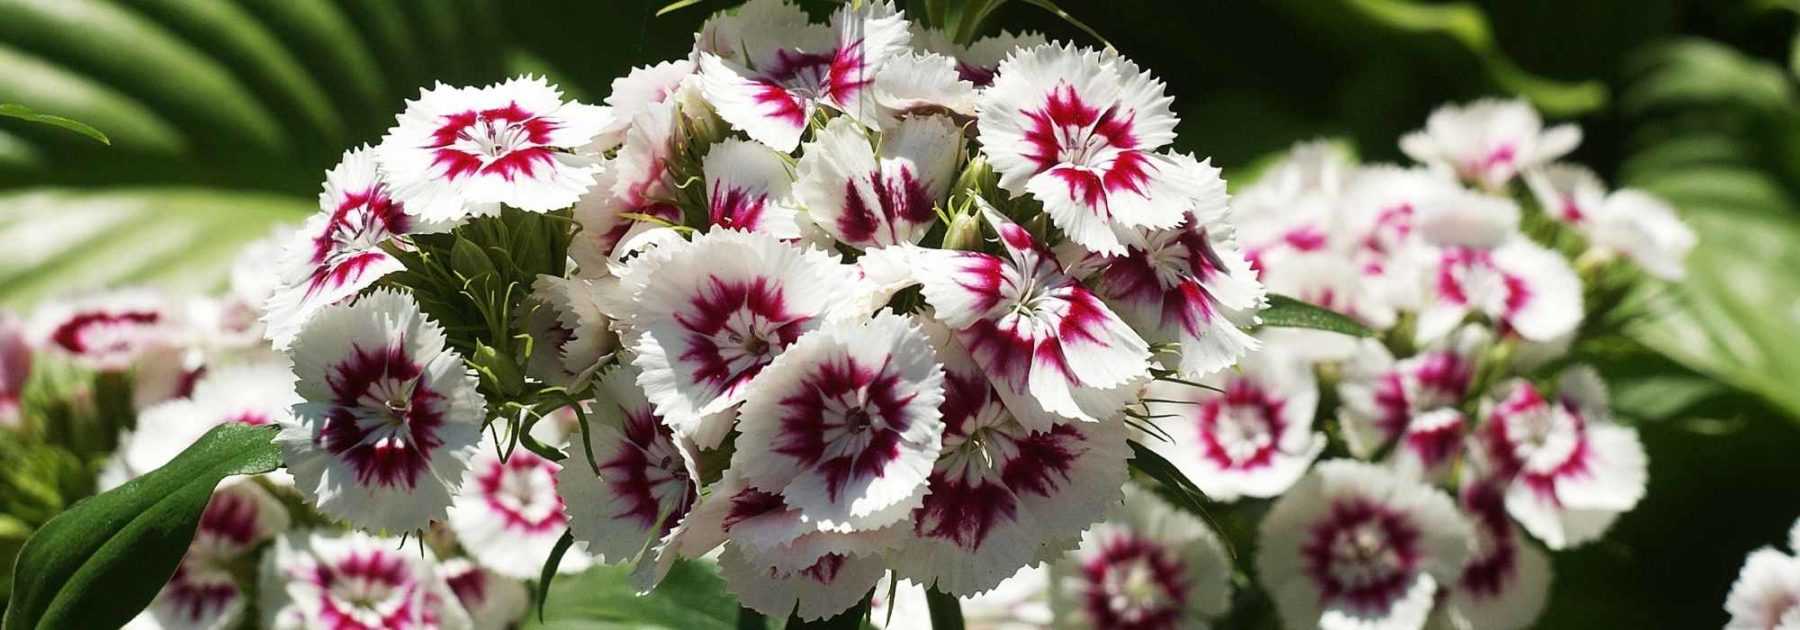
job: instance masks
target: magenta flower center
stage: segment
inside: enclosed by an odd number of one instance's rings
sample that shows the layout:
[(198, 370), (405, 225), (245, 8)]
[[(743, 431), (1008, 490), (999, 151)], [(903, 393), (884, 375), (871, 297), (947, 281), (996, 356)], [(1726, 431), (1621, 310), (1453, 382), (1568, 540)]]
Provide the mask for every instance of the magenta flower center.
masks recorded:
[(515, 453), (506, 461), (491, 460), (489, 466), (479, 474), (477, 481), (490, 509), (502, 518), (507, 528), (534, 534), (558, 531), (566, 522), (562, 502), (555, 489), (554, 481), (555, 467), (550, 462), (531, 454)]
[(1211, 398), (1200, 405), (1198, 419), (1205, 455), (1223, 469), (1253, 469), (1268, 465), (1278, 450), (1280, 437), (1287, 424), (1281, 414), (1285, 401), (1256, 383), (1246, 379), (1234, 378), (1227, 385), (1224, 395)]
[(338, 630), (411, 627), (419, 612), (417, 592), (419, 587), (407, 562), (395, 552), (380, 550), (361, 550), (352, 553), (335, 565), (319, 565), (311, 578), (321, 589), (321, 619), (327, 626)]
[(1159, 543), (1129, 532), (1116, 532), (1107, 536), (1095, 554), (1085, 560), (1080, 569), (1082, 606), (1096, 628), (1141, 630), (1180, 628), (1189, 586), (1185, 565), (1175, 551)]
[(412, 359), (403, 344), (369, 351), (358, 347), (351, 356), (332, 368), (326, 377), (335, 397), (318, 439), (321, 447), (349, 462), (360, 484), (413, 487), (429, 466), (432, 451), (444, 444), (436, 433), (444, 422), (444, 398), (421, 379), (423, 368)]
[(817, 366), (800, 388), (781, 400), (783, 415), (773, 450), (817, 468), (827, 479), (827, 491), (832, 501), (850, 480), (880, 477), (889, 463), (901, 456), (903, 436), (914, 420), (904, 409), (916, 394), (902, 391), (900, 376), (890, 364), (864, 366), (846, 356), (831, 359)]
[(1313, 526), (1302, 548), (1302, 558), (1307, 573), (1326, 600), (1340, 601), (1360, 611), (1383, 615), (1408, 589), (1420, 560), (1418, 547), (1421, 534), (1406, 516), (1360, 498), (1337, 499), (1323, 520)]
[(146, 332), (161, 322), (161, 313), (147, 310), (113, 312), (103, 311), (90, 311), (76, 314), (60, 324), (51, 332), (50, 341), (71, 354), (99, 355), (132, 352), (143, 342)]
[(561, 126), (557, 122), (525, 110), (515, 103), (504, 107), (478, 111), (468, 111), (441, 117), (439, 127), (433, 134), (433, 143), (425, 147), (434, 151), (434, 164), (445, 168), (445, 178), (452, 180), (475, 174), (499, 175), (509, 181), (520, 175), (531, 177), (540, 166), (547, 167), (553, 160), (553, 150), (547, 146), (551, 139), (550, 134)]
[(628, 411), (625, 427), (626, 442), (613, 458), (598, 465), (600, 476), (613, 490), (616, 495), (625, 499), (625, 506), (613, 517), (633, 520), (646, 529), (659, 527), (664, 533), (672, 528), (687, 511), (696, 498), (695, 486), (672, 440), (670, 431), (649, 408)]
[(679, 358), (691, 368), (695, 380), (714, 385), (723, 390), (737, 386), (753, 377), (785, 347), (796, 339), (809, 318), (787, 311), (780, 285), (765, 278), (730, 283), (713, 277), (690, 302), (690, 310), (675, 314), (676, 321), (688, 331), (689, 349)]

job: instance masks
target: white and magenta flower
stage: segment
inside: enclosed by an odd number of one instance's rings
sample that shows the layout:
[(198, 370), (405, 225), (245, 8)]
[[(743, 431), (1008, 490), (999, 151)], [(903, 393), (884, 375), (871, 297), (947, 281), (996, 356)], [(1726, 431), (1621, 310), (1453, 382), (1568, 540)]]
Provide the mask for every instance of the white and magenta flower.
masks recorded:
[(1459, 580), (1452, 589), (1448, 600), (1441, 603), (1435, 616), (1445, 619), (1451, 627), (1503, 630), (1518, 630), (1530, 627), (1542, 612), (1547, 601), (1552, 579), (1550, 560), (1546, 553), (1520, 534), (1507, 514), (1502, 493), (1496, 485), (1476, 480), (1462, 485), (1460, 505), (1475, 528), (1477, 545)]
[(173, 629), (221, 630), (240, 627), (250, 606), (247, 595), (248, 587), (237, 575), (237, 567), (262, 543), (289, 528), (289, 518), (281, 503), (252, 480), (242, 479), (222, 486), (216, 490), (202, 514), (192, 540), (174, 574), (147, 608), (125, 627), (132, 630)]
[(1469, 394), (1478, 360), (1490, 339), (1486, 329), (1471, 324), (1415, 355), (1396, 361), (1380, 341), (1362, 340), (1354, 357), (1345, 364), (1338, 390), (1340, 400), (1339, 419), (1352, 454), (1366, 459), (1399, 439), (1393, 455), (1406, 466), (1420, 465), (1414, 472), (1432, 472), (1449, 463), (1462, 447), (1463, 417), (1453, 411)]
[(910, 317), (884, 313), (867, 320), (839, 319), (801, 338), (770, 364), (744, 403), (732, 466), (752, 488), (781, 495), (783, 502), (823, 528), (869, 530), (904, 520), (925, 496), (927, 479), (940, 452), (944, 428), (939, 407), (944, 398), (944, 375), (928, 338)]
[(1562, 374), (1557, 399), (1548, 400), (1528, 382), (1515, 382), (1486, 412), (1487, 419), (1474, 435), (1470, 448), (1481, 469), (1503, 486), (1506, 509), (1525, 529), (1551, 549), (1560, 550), (1598, 539), (1619, 515), (1633, 508), (1644, 494), (1647, 481), (1647, 457), (1635, 430), (1613, 423), (1608, 410), (1604, 385), (1592, 368), (1577, 367)]
[(927, 325), (945, 369), (945, 395), (941, 406), (944, 428), (940, 455), (929, 473), (927, 495), (910, 517), (911, 540), (890, 558), (896, 573), (917, 583), (961, 596), (972, 596), (987, 591), (1070, 540), (1104, 516), (1119, 499), (1130, 455), (1124, 423), (1115, 418), (1095, 423), (1060, 423), (1040, 431), (1031, 431), (1009, 412), (978, 365), (941, 325)]
[(906, 118), (881, 136), (879, 155), (864, 127), (848, 119), (834, 119), (808, 144), (796, 167), (799, 179), (795, 192), (819, 227), (838, 241), (861, 249), (913, 243), (921, 239), (936, 220), (936, 206), (945, 202), (961, 152), (962, 132), (950, 119), (938, 115)]
[[(114, 462), (101, 476), (102, 487), (113, 487), (163, 466), (213, 428), (232, 423), (254, 426), (276, 425), (291, 418), (290, 407), (300, 401), (294, 390), (295, 378), (285, 363), (268, 362), (209, 369), (196, 383), (190, 397), (167, 400), (147, 408), (138, 415), (135, 430), (123, 439)], [(270, 478), (288, 482), (287, 474), (277, 471), (269, 474)]]
[(46, 302), (31, 318), (29, 338), (35, 346), (101, 371), (124, 371), (139, 368), (180, 373), (186, 369), (186, 365), (166, 366), (167, 359), (179, 354), (189, 341), (184, 308), (164, 295), (148, 289), (122, 289), (76, 296), (69, 299)]
[(331, 305), (320, 311), (300, 332), (291, 351), (301, 399), (277, 440), (299, 492), (323, 512), (365, 528), (401, 531), (423, 528), (432, 520), (442, 520), (479, 445), (486, 411), (475, 377), (455, 352), (446, 348), (443, 328), (426, 318), (410, 295), (379, 289), (348, 305)]
[(525, 585), (519, 581), (498, 575), (464, 558), (451, 558), (439, 564), (438, 571), (468, 616), (474, 629), (515, 627), (524, 617), (530, 605), (530, 594)]
[(1060, 585), (1063, 597), (1054, 600), (1067, 608), (1059, 613), (1059, 627), (1105, 630), (1170, 630), (1207, 627), (1207, 621), (1225, 616), (1231, 605), (1232, 561), (1218, 535), (1197, 516), (1180, 511), (1148, 491), (1127, 487), (1123, 504), (1113, 507), (1110, 519), (1083, 534), (1081, 546), (1064, 563)]
[(1488, 190), (1499, 190), (1521, 172), (1549, 163), (1573, 150), (1581, 142), (1582, 134), (1578, 127), (1568, 124), (1545, 128), (1539, 114), (1523, 100), (1484, 99), (1463, 105), (1445, 105), (1432, 112), (1424, 129), (1404, 136), (1400, 142), (1401, 149), (1414, 160)]
[(1149, 435), (1142, 443), (1171, 462), (1211, 499), (1230, 502), (1244, 496), (1264, 498), (1280, 495), (1296, 482), (1325, 447), (1325, 436), (1311, 427), (1320, 395), (1310, 365), (1273, 348), (1246, 357), (1237, 371), (1215, 374), (1196, 385), (1170, 381), (1155, 381), (1146, 388), (1147, 416), (1173, 440)]
[(1000, 177), (1000, 185), (1017, 196), (1029, 193), (1041, 202), (1054, 224), (1076, 243), (1099, 254), (1120, 255), (1134, 238), (1128, 228), (1170, 229), (1182, 223), (1202, 181), (1193, 181), (1173, 156), (1156, 152), (1172, 142), (1176, 123), (1163, 83), (1116, 54), (1067, 46), (1045, 45), (1017, 52), (1001, 64), (993, 83), (980, 96), (978, 127), (983, 149)]
[(1038, 47), (1049, 42), (1041, 33), (1026, 31), (1017, 33), (1003, 31), (993, 36), (981, 38), (966, 46), (959, 45), (953, 42), (948, 34), (936, 30), (914, 29), (914, 44), (927, 51), (951, 57), (955, 60), (957, 73), (961, 79), (981, 88), (991, 85), (1002, 61), (1017, 51)]
[[(1792, 630), (1800, 627), (1800, 558), (1766, 545), (1749, 554), (1724, 603), (1724, 609), (1730, 616), (1725, 630)], [(1789, 543), (1790, 551), (1800, 546), (1800, 523), (1796, 523), (1795, 529)]]
[(923, 252), (918, 262), (923, 295), (936, 310), (936, 317), (956, 331), (957, 340), (976, 359), (1006, 406), (1022, 424), (1034, 431), (1046, 430), (1060, 418), (1088, 421), (1110, 420), (1135, 398), (1135, 389), (1148, 375), (1150, 353), (1147, 343), (1086, 287), (1064, 272), (1049, 252), (1038, 246), (1024, 229), (1001, 216), (984, 202), (983, 216), (995, 228), (1007, 253), (1006, 259), (980, 252), (937, 250)]
[(593, 185), (599, 156), (584, 153), (584, 148), (614, 119), (610, 109), (563, 100), (561, 93), (541, 78), (521, 77), (485, 87), (454, 87), (440, 84), (410, 102), (374, 153), (391, 187), (392, 197), (403, 203), (405, 212), (426, 221), (445, 222), (497, 213), (501, 204), (538, 213), (570, 206)]
[[(1034, 630), (1051, 626), (1054, 616), (1050, 604), (1051, 574), (1044, 565), (1033, 565), (1025, 568), (992, 589), (973, 596), (960, 597), (958, 603), (967, 627), (983, 630)], [(920, 619), (929, 618), (929, 606), (924, 588), (908, 580), (901, 580), (889, 598), (889, 580), (896, 579), (892, 574), (876, 585), (871, 602), (870, 622), (878, 628), (899, 630), (914, 627)]]
[(286, 349), (306, 322), (322, 307), (346, 300), (374, 284), (384, 276), (403, 269), (403, 264), (383, 247), (400, 246), (397, 238), (406, 234), (439, 231), (446, 227), (408, 214), (403, 204), (394, 198), (392, 188), (377, 167), (374, 152), (366, 147), (346, 151), (340, 163), (328, 172), (319, 200), (321, 212), (310, 218), (280, 254), (279, 285), (264, 304), (266, 333), (278, 349)]
[(30, 377), (33, 362), (31, 345), (27, 339), (24, 323), (10, 312), (0, 311), (0, 427), (19, 428), (22, 423), (21, 396)]
[[(514, 448), (504, 462), (497, 451), (500, 446), (490, 441), (470, 462), (466, 478), (448, 513), (448, 522), (462, 547), (482, 565), (505, 577), (520, 579), (536, 579), (568, 525), (563, 501), (558, 492), (557, 479), (562, 466), (523, 448)], [(561, 573), (574, 573), (588, 568), (592, 563), (584, 545), (578, 544), (565, 551), (558, 569)]]
[(429, 549), (403, 549), (398, 539), (376, 538), (358, 531), (337, 535), (299, 532), (281, 536), (264, 559), (260, 588), (271, 595), (266, 601), (286, 604), (273, 612), (277, 620), (290, 619), (297, 627), (348, 630), (448, 630), (473, 628), (470, 620), (444, 576), (437, 569), (435, 557)]
[(947, 115), (959, 121), (970, 121), (976, 114), (977, 87), (959, 75), (957, 62), (941, 54), (910, 52), (892, 57), (877, 77), (873, 88), (875, 100), (885, 112), (880, 125), (886, 129), (901, 120), (918, 115)]
[(528, 374), (544, 382), (558, 385), (576, 383), (589, 376), (618, 349), (618, 339), (611, 327), (611, 320), (600, 311), (594, 286), (586, 279), (541, 275), (533, 282), (528, 300), (535, 307), (519, 312), (520, 325), (535, 340), (526, 366)]
[(1660, 198), (1640, 190), (1624, 189), (1607, 194), (1601, 181), (1584, 167), (1556, 164), (1525, 175), (1541, 207), (1552, 216), (1572, 225), (1588, 239), (1590, 245), (1603, 251), (1624, 254), (1652, 276), (1669, 281), (1679, 281), (1685, 273), (1685, 258), (1695, 245), (1697, 238), (1691, 228), (1681, 221), (1674, 208)]
[(1225, 185), (1216, 168), (1184, 156), (1177, 156), (1204, 195), (1197, 197), (1186, 224), (1174, 230), (1144, 231), (1140, 243), (1128, 246), (1126, 256), (1106, 259), (1090, 254), (1095, 263), (1106, 265), (1098, 274), (1099, 294), (1151, 343), (1179, 343), (1178, 371), (1184, 378), (1200, 378), (1228, 366), (1259, 346), (1257, 340), (1243, 329), (1256, 322), (1255, 312), (1263, 306), (1265, 293), (1244, 255), (1236, 248), (1226, 217)]
[(604, 563), (635, 562), (638, 588), (647, 590), (655, 585), (672, 565), (679, 535), (699, 495), (699, 476), (695, 461), (695, 448), (690, 440), (671, 431), (637, 385), (638, 371), (627, 364), (608, 372), (599, 382), (601, 397), (590, 407), (586, 443), (569, 447), (574, 456), (557, 476), (557, 486), (565, 501), (569, 531)]
[(756, 0), (716, 18), (703, 29), (696, 47), (703, 92), (721, 118), (757, 141), (785, 153), (795, 149), (805, 128), (820, 107), (829, 107), (867, 124), (874, 123), (879, 112), (872, 88), (888, 60), (905, 51), (910, 36), (905, 19), (888, 1), (872, 1), (844, 7), (834, 13), (829, 25), (809, 24), (803, 10), (782, 0)]
[(731, 428), (730, 410), (744, 398), (761, 370), (804, 333), (820, 326), (835, 300), (851, 293), (854, 281), (850, 266), (840, 264), (835, 255), (783, 242), (769, 235), (717, 229), (677, 248), (646, 273), (626, 323), (636, 330), (634, 363), (642, 372), (638, 380), (666, 423), (704, 448), (717, 445)]
[(794, 240), (801, 237), (800, 214), (791, 197), (796, 180), (783, 156), (761, 144), (735, 139), (728, 139), (712, 146), (703, 161), (702, 168), (704, 173), (710, 225), (719, 228), (763, 232), (784, 240)]
[(640, 114), (669, 102), (681, 89), (684, 83), (694, 76), (697, 68), (693, 61), (682, 59), (666, 61), (650, 66), (635, 67), (625, 76), (616, 78), (611, 82), (609, 94), (603, 101), (611, 109), (612, 117), (589, 148), (597, 153), (617, 147), (625, 141), (627, 131), (635, 122)]
[(1452, 331), (1472, 313), (1486, 317), (1502, 334), (1514, 333), (1528, 341), (1549, 342), (1575, 330), (1583, 318), (1582, 282), (1566, 259), (1557, 253), (1521, 237), (1515, 237), (1492, 249), (1469, 246), (1442, 247), (1428, 273), (1428, 302), (1419, 315), (1416, 337), (1422, 343), (1429, 343)]
[(1323, 462), (1277, 501), (1263, 520), (1258, 533), (1257, 578), (1271, 594), (1285, 627), (1295, 630), (1317, 628), (1333, 630), (1380, 628), (1386, 630), (1416, 630), (1424, 626), (1435, 602), (1458, 581), (1475, 545), (1474, 530), (1445, 493), (1375, 465), (1345, 460)]

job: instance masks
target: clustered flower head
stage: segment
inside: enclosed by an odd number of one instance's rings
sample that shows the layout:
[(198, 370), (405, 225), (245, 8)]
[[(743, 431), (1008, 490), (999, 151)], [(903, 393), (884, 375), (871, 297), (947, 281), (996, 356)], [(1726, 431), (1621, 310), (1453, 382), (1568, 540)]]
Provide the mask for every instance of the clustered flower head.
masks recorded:
[[(1611, 414), (1598, 372), (1560, 359), (1639, 275), (1676, 279), (1694, 238), (1667, 205), (1637, 190), (1607, 192), (1594, 174), (1562, 161), (1581, 136), (1513, 100), (1444, 107), (1399, 146), (1422, 166), (1355, 164), (1327, 144), (1303, 144), (1231, 197), (1219, 168), (1178, 149), (1176, 109), (1157, 75), (1119, 54), (1018, 33), (965, 44), (912, 24), (889, 1), (850, 2), (819, 23), (785, 0), (754, 0), (705, 22), (688, 57), (631, 70), (598, 106), (571, 101), (541, 78), (422, 90), (379, 144), (352, 149), (326, 176), (318, 214), (281, 240), (275, 271), (245, 275), (206, 320), (265, 335), (277, 352), (192, 365), (145, 358), (193, 347), (187, 311), (147, 293), (65, 302), (26, 325), (0, 321), (0, 422), (24, 364), (7, 352), (19, 335), (102, 370), (184, 368), (149, 407), (107, 474), (117, 483), (158, 466), (212, 425), (277, 425), (286, 472), (220, 489), (182, 568), (138, 623), (221, 628), (247, 616), (278, 627), (495, 627), (520, 619), (526, 580), (601, 564), (628, 565), (635, 588), (648, 593), (681, 561), (713, 562), (743, 606), (774, 618), (828, 619), (870, 599), (879, 610), (917, 610), (920, 587), (962, 599), (974, 614), (1002, 610), (1071, 628), (1184, 628), (1227, 622), (1237, 588), (1261, 589), (1286, 628), (1529, 627), (1541, 609), (1551, 580), (1547, 554), (1596, 541), (1644, 496), (1648, 460), (1633, 428)], [(1319, 305), (1371, 331), (1369, 336), (1262, 325), (1274, 293)], [(1250, 558), (1194, 503), (1260, 515)], [(356, 530), (296, 525), (270, 493), (289, 497)], [(1783, 589), (1754, 556), (1743, 600)], [(265, 546), (253, 586), (243, 570)]]

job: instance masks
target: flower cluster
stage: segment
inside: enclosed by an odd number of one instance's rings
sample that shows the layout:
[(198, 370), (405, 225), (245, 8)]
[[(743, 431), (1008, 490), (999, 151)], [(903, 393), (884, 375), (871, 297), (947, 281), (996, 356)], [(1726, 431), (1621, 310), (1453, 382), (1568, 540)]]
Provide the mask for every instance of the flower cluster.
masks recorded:
[[(1731, 617), (1726, 630), (1757, 630), (1772, 629), (1783, 630), (1800, 627), (1800, 557), (1766, 545), (1749, 554), (1724, 603), (1724, 609)], [(1796, 522), (1788, 535), (1787, 546), (1790, 552), (1800, 549), (1800, 522)]]
[[(0, 318), (0, 424), (37, 347), (134, 380), (140, 420), (103, 475), (109, 486), (156, 468), (215, 424), (276, 425), (285, 471), (220, 487), (180, 570), (136, 624), (170, 627), (499, 627), (520, 619), (527, 579), (625, 564), (638, 591), (651, 591), (679, 561), (713, 562), (741, 605), (773, 618), (826, 619), (862, 605), (920, 615), (920, 589), (962, 599), (974, 619), (1102, 628), (1173, 628), (1232, 622), (1234, 601), (1268, 602), (1287, 628), (1528, 627), (1542, 608), (1550, 583), (1549, 553), (1593, 542), (1644, 496), (1648, 460), (1634, 430), (1612, 416), (1599, 374), (1568, 356), (1639, 278), (1677, 279), (1694, 238), (1667, 205), (1638, 190), (1606, 191), (1596, 175), (1560, 160), (1580, 142), (1575, 127), (1545, 127), (1526, 103), (1493, 101), (1443, 108), (1399, 146), (1422, 166), (1357, 165), (1326, 144), (1302, 145), (1230, 197), (1219, 168), (1175, 148), (1177, 119), (1162, 81), (1118, 53), (1012, 34), (965, 44), (911, 24), (889, 1), (850, 2), (819, 23), (785, 0), (754, 0), (705, 22), (688, 57), (632, 70), (598, 106), (572, 102), (541, 78), (422, 90), (378, 144), (351, 149), (326, 175), (317, 215), (246, 254), (230, 297), (197, 307), (133, 292), (59, 303), (28, 326)], [(1330, 330), (1290, 328), (1268, 308), (1304, 308), (1307, 301)], [(1252, 520), (1235, 532), (1216, 532), (1197, 502)], [(419, 553), (386, 535), (421, 532)], [(1253, 559), (1230, 551), (1254, 537)]]

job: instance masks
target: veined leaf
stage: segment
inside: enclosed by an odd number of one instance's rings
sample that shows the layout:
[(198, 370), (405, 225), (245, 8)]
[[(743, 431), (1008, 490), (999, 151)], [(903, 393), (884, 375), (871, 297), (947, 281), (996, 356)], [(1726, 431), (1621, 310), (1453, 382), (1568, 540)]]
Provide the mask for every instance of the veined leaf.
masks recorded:
[(281, 464), (280, 450), (272, 443), (274, 428), (228, 424), (213, 429), (164, 467), (82, 502), (48, 522), (26, 541), (13, 572), (14, 591), (1, 626), (6, 630), (120, 627), (148, 605), (180, 563), (215, 487), (227, 476), (268, 472)]
[(1292, 298), (1279, 295), (1269, 295), (1269, 307), (1259, 313), (1264, 326), (1316, 329), (1356, 336), (1368, 337), (1374, 334), (1368, 328), (1339, 313)]
[(548, 598), (541, 620), (535, 615), (528, 615), (523, 629), (587, 630), (731, 630), (737, 627), (738, 605), (726, 590), (723, 581), (709, 563), (698, 561), (678, 561), (657, 588), (647, 595), (639, 596), (631, 577), (631, 565), (597, 566), (581, 574), (561, 576), (548, 589)]
[(76, 120), (56, 115), (39, 113), (23, 105), (8, 103), (0, 105), (0, 115), (53, 126), (65, 129), (88, 137), (103, 144), (111, 145), (111, 142), (105, 134), (91, 126)]

